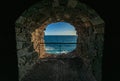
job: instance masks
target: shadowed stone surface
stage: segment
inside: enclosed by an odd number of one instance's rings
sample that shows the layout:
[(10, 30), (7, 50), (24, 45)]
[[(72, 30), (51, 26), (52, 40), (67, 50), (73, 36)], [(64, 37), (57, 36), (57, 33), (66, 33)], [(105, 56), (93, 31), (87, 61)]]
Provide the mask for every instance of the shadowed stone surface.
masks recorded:
[(85, 66), (80, 58), (75, 58), (71, 59), (43, 59), (39, 61), (40, 62), (34, 65), (32, 70), (28, 73), (28, 75), (24, 76), (26, 77), (21, 80), (24, 81), (96, 81), (91, 72), (87, 71), (86, 67)]
[[(39, 44), (41, 43), (44, 44), (44, 40), (43, 39), (44, 35), (44, 31), (47, 25), (51, 23), (63, 21), (67, 22), (73, 25), (75, 28), (77, 32), (78, 37), (77, 42), (77, 47), (71, 55), (63, 55), (60, 57), (69, 58), (73, 58), (73, 56), (76, 56), (81, 58), (82, 60), (83, 58), (83, 62), (87, 69), (87, 71), (91, 71), (92, 73), (95, 77), (97, 81), (101, 81), (101, 67), (103, 50), (104, 34), (104, 22), (94, 10), (82, 3), (77, 0), (50, 0), (41, 0), (40, 2), (34, 5), (21, 14), (21, 15), (16, 21), (16, 34), (17, 52), (18, 60), (19, 76), (19, 80), (21, 81), (22, 78), (27, 74), (28, 74), (29, 70), (34, 69), (32, 68), (41, 58), (45, 58), (47, 59), (48, 57), (52, 58), (56, 58), (56, 56), (49, 55), (45, 53), (44, 49), (45, 49), (44, 45)], [(63, 66), (62, 67), (62, 68), (67, 67), (66, 68), (72, 71), (70, 68), (68, 68), (67, 65), (69, 66), (66, 62), (66, 66)], [(41, 66), (42, 68), (43, 64), (41, 65), (41, 64), (35, 67), (38, 68), (38, 66)], [(58, 61), (56, 60), (55, 64), (57, 64)], [(50, 67), (53, 68), (51, 65), (53, 64), (51, 64)], [(84, 72), (87, 74), (87, 73), (85, 70)], [(80, 73), (75, 73), (78, 74)], [(55, 67), (57, 66), (55, 66), (53, 65)]]

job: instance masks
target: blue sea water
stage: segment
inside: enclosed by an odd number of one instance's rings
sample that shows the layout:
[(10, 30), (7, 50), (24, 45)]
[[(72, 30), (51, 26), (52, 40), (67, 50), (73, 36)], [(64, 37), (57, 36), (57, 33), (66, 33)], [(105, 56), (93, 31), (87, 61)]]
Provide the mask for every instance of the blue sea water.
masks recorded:
[(52, 35), (46, 35), (45, 37), (44, 35), (45, 45), (45, 49), (47, 53), (52, 54), (60, 54), (65, 53), (65, 54), (72, 51), (76, 48), (77, 36), (70, 36), (72, 35), (68, 36), (62, 36), (56, 35), (58, 36)]

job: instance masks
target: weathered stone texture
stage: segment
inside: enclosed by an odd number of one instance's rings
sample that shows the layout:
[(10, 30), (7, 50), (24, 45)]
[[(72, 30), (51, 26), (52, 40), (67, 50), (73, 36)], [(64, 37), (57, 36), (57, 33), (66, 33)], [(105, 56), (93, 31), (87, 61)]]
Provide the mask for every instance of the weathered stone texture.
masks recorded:
[(39, 64), (34, 65), (32, 70), (30, 71), (28, 75), (24, 75), (26, 76), (21, 80), (24, 81), (40, 81), (38, 80), (47, 81), (96, 81), (94, 77), (91, 72), (87, 70), (87, 69), (80, 58), (75, 58), (73, 59), (48, 59), (47, 61), (41, 60), (39, 60)]
[[(16, 38), (18, 61), (19, 73), (20, 81), (28, 71), (28, 69), (32, 68), (32, 66), (36, 63), (38, 59), (50, 57), (52, 58), (63, 57), (69, 58), (72, 57), (77, 56), (83, 59), (84, 63), (89, 71), (93, 71), (93, 73), (97, 81), (101, 81), (101, 61), (103, 52), (104, 32), (104, 22), (94, 10), (84, 4), (79, 2), (76, 0), (65, 0), (65, 2), (63, 2), (59, 0), (55, 0), (53, 3), (48, 0), (42, 0), (41, 2), (33, 6), (29, 9), (24, 12), (17, 20), (15, 24), (16, 24)], [(75, 28), (77, 32), (78, 37), (77, 42), (77, 48), (72, 53), (60, 56), (46, 54), (45, 52), (44, 37), (44, 31), (47, 25), (51, 23), (59, 22), (63, 21), (64, 21), (72, 24)]]

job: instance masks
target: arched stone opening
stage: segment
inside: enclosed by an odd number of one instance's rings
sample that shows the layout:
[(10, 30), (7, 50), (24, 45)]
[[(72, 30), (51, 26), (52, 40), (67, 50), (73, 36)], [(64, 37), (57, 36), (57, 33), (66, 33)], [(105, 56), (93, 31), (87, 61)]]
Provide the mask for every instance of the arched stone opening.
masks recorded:
[[(57, 56), (55, 55), (56, 56), (52, 55), (54, 56), (50, 55), (46, 55), (45, 52), (42, 51), (42, 49), (45, 49), (44, 45), (41, 45), (41, 48), (40, 45), (42, 43), (44, 43), (43, 36), (44, 38), (44, 31), (47, 25), (54, 22), (54, 23), (57, 22), (61, 22), (59, 21), (64, 22), (62, 21), (67, 22), (65, 21), (72, 23), (73, 26), (74, 24), (75, 28), (75, 29), (77, 32), (78, 37), (77, 42), (78, 43), (75, 51), (75, 57), (76, 55), (79, 56), (84, 56), (88, 57), (85, 52), (87, 52), (87, 48), (86, 48), (88, 45), (84, 45), (85, 47), (82, 47), (83, 45), (81, 45), (86, 43), (84, 42), (88, 43), (88, 41), (86, 41), (87, 36), (89, 37), (90, 34), (94, 34), (95, 31), (92, 30), (94, 30), (92, 25), (91, 22), (90, 22), (88, 17), (84, 16), (86, 19), (85, 18), (84, 23), (79, 16), (82, 16), (78, 14), (78, 16), (76, 13), (76, 17), (75, 15), (74, 20), (72, 16), (69, 15), (71, 14), (66, 13), (68, 14), (64, 14), (59, 12), (57, 15), (56, 13), (54, 17), (53, 15), (53, 19), (52, 17), (45, 21), (42, 25), (35, 29), (35, 30), (32, 34), (31, 32), (32, 37), (31, 39), (33, 43), (35, 51), (39, 54), (39, 58), (43, 58), (48, 57), (50, 56), (54, 58), (55, 57)], [(35, 36), (35, 32), (37, 35), (38, 36)], [(82, 48), (85, 48), (83, 52), (83, 49)], [(35, 38), (35, 42), (34, 40)], [(39, 42), (36, 42), (37, 41)]]
[[(44, 32), (46, 28), (49, 23), (48, 24), (40, 26), (39, 28), (35, 29), (35, 31), (30, 34), (32, 35), (31, 42), (33, 42), (33, 46), (35, 51), (38, 53), (40, 59), (41, 58), (47, 58), (48, 57), (53, 58), (56, 57), (54, 58), (59, 57), (65, 57), (66, 59), (67, 55), (66, 54), (62, 55), (54, 55), (56, 54), (49, 55), (49, 54), (45, 52), (45, 44), (44, 37), (45, 33)], [(74, 52), (69, 53), (72, 55), (76, 54), (75, 53), (75, 50), (77, 49), (74, 49)], [(76, 31), (77, 31), (77, 30), (76, 29)], [(68, 43), (69, 43), (69, 42), (68, 41)], [(76, 44), (77, 44), (77, 43), (76, 42)], [(76, 48), (77, 48), (77, 47), (76, 46)]]
[[(77, 40), (77, 45), (74, 55), (68, 56), (61, 56), (61, 58), (71, 58), (78, 57), (82, 58), (84, 63), (85, 63), (88, 70), (92, 68), (96, 73), (98, 69), (99, 71), (101, 68), (96, 69), (97, 64), (101, 64), (101, 61), (98, 59), (96, 58), (100, 58), (101, 59), (103, 52), (102, 53), (103, 50), (104, 24), (103, 20), (99, 17), (99, 16), (93, 9), (86, 7), (87, 6), (79, 2), (77, 4), (75, 0), (75, 4), (71, 5), (70, 1), (69, 4), (70, 5), (62, 6), (60, 4), (52, 6), (54, 5), (50, 4), (52, 5), (45, 6), (45, 4), (39, 3), (40, 4), (36, 6), (27, 10), (20, 16), (16, 22), (16, 32), (17, 50), (18, 60), (19, 72), (20, 78), (24, 77), (24, 74), (36, 63), (38, 59), (45, 58), (50, 57), (48, 56), (50, 55), (44, 55), (44, 51), (39, 51), (44, 49), (44, 45), (40, 45), (41, 42), (44, 43), (43, 36), (44, 38), (44, 31), (47, 25), (51, 23), (60, 22), (64, 21), (67, 22), (71, 23), (75, 28), (75, 30), (77, 30), (78, 39)], [(56, 58), (56, 56), (50, 56), (51, 58)], [(94, 60), (95, 62), (92, 61)], [(73, 0), (69, 0), (71, 1)]]
[(55, 22), (57, 23), (52, 23), (47, 26), (45, 32), (44, 30), (45, 34), (44, 36), (45, 44), (45, 50), (47, 54), (54, 54), (58, 55), (65, 54), (69, 54), (76, 49), (77, 40), (77, 36), (76, 32), (77, 33), (74, 26), (67, 22)]

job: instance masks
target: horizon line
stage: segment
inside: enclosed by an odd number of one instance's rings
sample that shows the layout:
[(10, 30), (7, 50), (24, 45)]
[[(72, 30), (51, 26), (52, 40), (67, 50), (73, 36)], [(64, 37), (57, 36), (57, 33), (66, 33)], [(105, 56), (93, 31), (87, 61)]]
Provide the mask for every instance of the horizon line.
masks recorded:
[[(61, 36), (65, 36), (67, 35), (63, 35)], [(76, 35), (74, 35), (74, 36), (78, 36)], [(45, 36), (47, 36), (46, 34)], [(71, 36), (71, 35), (70, 34), (70, 36)], [(73, 35), (72, 35), (72, 36), (73, 36)]]

